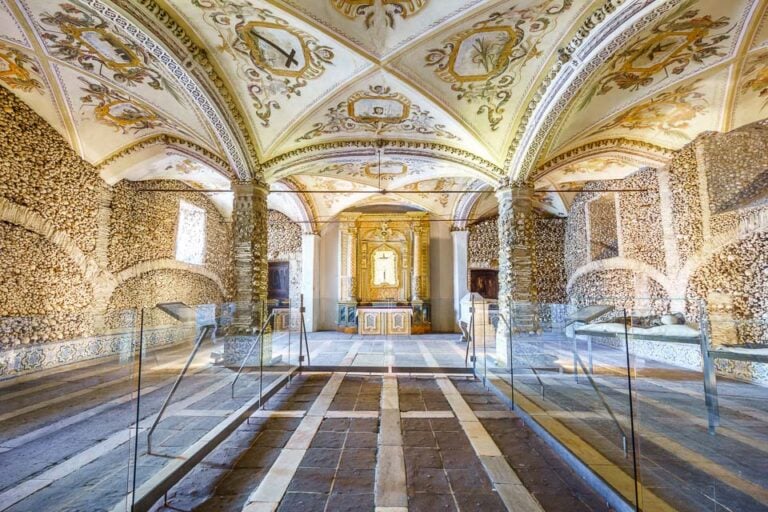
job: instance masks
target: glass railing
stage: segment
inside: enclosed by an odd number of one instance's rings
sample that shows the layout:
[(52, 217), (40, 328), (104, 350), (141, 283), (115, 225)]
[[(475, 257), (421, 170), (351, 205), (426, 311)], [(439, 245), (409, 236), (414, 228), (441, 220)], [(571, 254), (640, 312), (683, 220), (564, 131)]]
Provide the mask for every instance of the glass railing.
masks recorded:
[[(766, 447), (768, 419), (768, 322), (765, 317), (744, 319), (689, 299), (600, 298), (583, 299), (572, 304), (520, 304), (508, 299), (490, 314), (491, 340), (476, 341), (478, 377), (486, 380), (521, 414), (564, 447), (567, 453), (638, 510), (768, 510), (768, 451)], [(475, 323), (481, 325), (485, 304), (476, 305)]]
[(0, 510), (30, 511), (35, 510), (128, 510), (131, 487), (131, 439), (136, 413), (136, 384), (141, 315), (135, 310), (100, 313), (55, 314), (46, 316), (0, 318), (0, 468)]
[(300, 305), (291, 301), (271, 301), (243, 309), (233, 304), (189, 306), (177, 303), (161, 305), (143, 310), (142, 344), (137, 412), (138, 435), (134, 440), (133, 482), (135, 490), (130, 502), (139, 510), (146, 510), (162, 496), (160, 489), (176, 482), (197, 462), (269, 400), (275, 390), (287, 382), (299, 360)]

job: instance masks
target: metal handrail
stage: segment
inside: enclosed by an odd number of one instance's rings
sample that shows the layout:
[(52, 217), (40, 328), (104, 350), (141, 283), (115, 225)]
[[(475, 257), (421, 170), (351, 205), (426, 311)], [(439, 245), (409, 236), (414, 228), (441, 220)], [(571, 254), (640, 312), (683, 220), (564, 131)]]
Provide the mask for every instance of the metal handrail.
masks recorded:
[(147, 433), (147, 453), (152, 455), (151, 442), (151, 437), (167, 407), (178, 388), (190, 365), (207, 334), (211, 331), (215, 331), (216, 326), (212, 324), (202, 326), (200, 333), (197, 338), (194, 347), (183, 368), (167, 396)]
[[(256, 342), (252, 344), (241, 364), (235, 376), (231, 385), (231, 395), (234, 399), (235, 387), (236, 383), (244, 368), (255, 347), (263, 344), (263, 336), (267, 326), (272, 318), (273, 318), (276, 311), (272, 310), (262, 326), (257, 337)], [(260, 361), (260, 364), (263, 364), (263, 361)]]

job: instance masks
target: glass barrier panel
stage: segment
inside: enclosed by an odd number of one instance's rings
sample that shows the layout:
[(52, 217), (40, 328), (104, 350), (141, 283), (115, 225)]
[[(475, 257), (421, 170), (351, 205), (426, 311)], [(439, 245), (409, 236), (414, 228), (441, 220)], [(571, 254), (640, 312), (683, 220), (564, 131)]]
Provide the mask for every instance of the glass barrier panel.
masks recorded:
[(240, 309), (234, 304), (211, 304), (191, 306), (175, 303), (144, 309), (143, 314), (142, 345), (138, 436), (136, 454), (135, 503), (145, 498), (153, 484), (152, 477), (172, 470), (207, 446), (208, 433), (238, 423), (247, 411), (255, 411), (266, 399), (271, 385), (287, 374), (296, 348), (291, 341), (293, 325), (292, 307), (279, 307), (275, 304), (259, 303)]
[(640, 456), (639, 473), (641, 501), (648, 510), (661, 503), (682, 511), (715, 510), (764, 510), (768, 504), (768, 443), (768, 405), (766, 366), (768, 359), (768, 323), (764, 317), (752, 317), (740, 314), (739, 298), (722, 295), (708, 299), (635, 300), (630, 315), (629, 345), (635, 362), (633, 379), (635, 423)]
[[(484, 362), (479, 363), (479, 372), (504, 394), (517, 411), (525, 414), (561, 443), (583, 463), (616, 489), (632, 504), (636, 503), (635, 486), (635, 467), (629, 374), (623, 330), (625, 319), (624, 310), (601, 300), (577, 304), (523, 303), (508, 297), (499, 301), (498, 310), (492, 314), (490, 325), (495, 325), (495, 340), (483, 348)], [(603, 330), (590, 328), (591, 322), (606, 322)]]
[(130, 509), (132, 424), (135, 418), (135, 357), (139, 336), (138, 315), (134, 309), (101, 313), (60, 313), (43, 316), (0, 317), (0, 468), (0, 509), (21, 511), (44, 510), (88, 510), (105, 509), (125, 512)]

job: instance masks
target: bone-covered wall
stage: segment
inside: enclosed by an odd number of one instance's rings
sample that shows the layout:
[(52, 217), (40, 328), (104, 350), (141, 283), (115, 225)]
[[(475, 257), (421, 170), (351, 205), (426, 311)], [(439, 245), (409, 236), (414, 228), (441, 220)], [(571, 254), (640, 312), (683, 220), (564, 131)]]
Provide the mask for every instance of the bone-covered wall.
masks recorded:
[[(135, 324), (135, 318), (116, 323), (104, 320), (116, 309), (135, 308), (169, 300), (192, 303), (222, 301), (231, 294), (231, 225), (202, 193), (139, 193), (138, 188), (169, 186), (163, 183), (121, 183), (111, 188), (99, 176), (98, 169), (81, 159), (52, 127), (6, 89), (0, 87), (0, 282), (4, 291), (0, 294), (0, 377), (109, 354), (115, 345), (102, 335), (109, 326)], [(175, 241), (180, 198), (206, 209), (207, 252), (204, 265), (194, 266), (175, 261)]]

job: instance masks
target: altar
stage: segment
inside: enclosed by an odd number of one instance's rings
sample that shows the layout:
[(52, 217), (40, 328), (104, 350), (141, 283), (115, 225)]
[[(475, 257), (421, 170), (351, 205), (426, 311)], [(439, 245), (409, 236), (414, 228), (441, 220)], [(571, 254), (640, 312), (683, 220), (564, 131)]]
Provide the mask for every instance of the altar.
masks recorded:
[(431, 318), (429, 275), (429, 252), (430, 226), (427, 212), (407, 212), (399, 214), (379, 214), (345, 213), (340, 216), (340, 255), (339, 292), (337, 327), (340, 331), (365, 335), (406, 335), (431, 332)]

